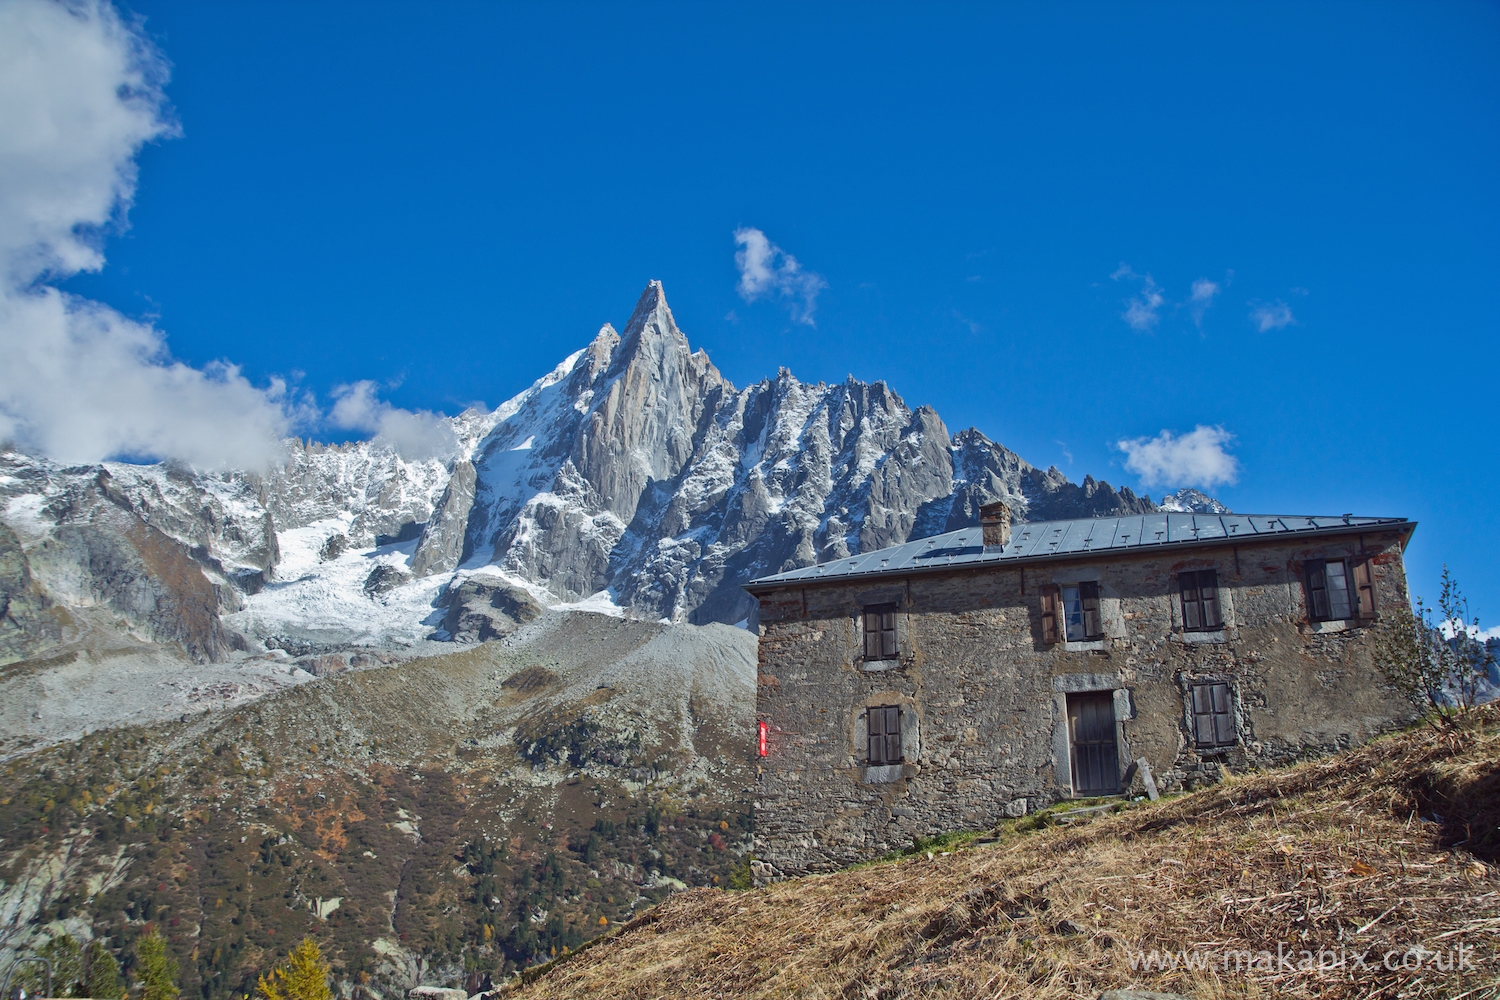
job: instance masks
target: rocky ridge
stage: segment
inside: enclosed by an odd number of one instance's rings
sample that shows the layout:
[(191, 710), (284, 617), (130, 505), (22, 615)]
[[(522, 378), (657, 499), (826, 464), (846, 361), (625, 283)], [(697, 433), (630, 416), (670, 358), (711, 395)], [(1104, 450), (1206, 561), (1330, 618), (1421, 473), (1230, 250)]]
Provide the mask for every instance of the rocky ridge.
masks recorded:
[[(754, 606), (739, 586), (748, 579), (971, 524), (981, 503), (1003, 498), (1021, 520), (1151, 512), (1153, 501), (1088, 477), (1076, 485), (1054, 468), (1041, 470), (973, 428), (952, 434), (931, 407), (911, 408), (883, 382), (802, 383), (788, 371), (744, 389), (734, 387), (678, 329), (659, 283), (651, 282), (622, 333), (605, 324), (590, 343), (494, 412), (471, 410), (447, 420), (456, 447), (447, 456), (411, 458), (378, 440), (338, 446), (289, 440), (284, 463), (269, 472), (203, 473), (169, 463), (143, 467), (116, 463), (66, 468), (12, 450), (0, 454), (0, 580), (5, 600), (0, 655), (13, 661), (67, 637), (69, 609), (108, 608), (124, 631), (147, 642), (171, 645), (193, 661), (222, 661), (272, 635), (294, 634), (325, 645), (406, 643), (492, 633), (491, 626), (448, 630), (453, 607), (488, 601), (497, 585), (524, 592), (539, 606), (586, 606), (674, 623), (745, 622)], [(1217, 503), (1193, 490), (1164, 501), (1212, 511)]]

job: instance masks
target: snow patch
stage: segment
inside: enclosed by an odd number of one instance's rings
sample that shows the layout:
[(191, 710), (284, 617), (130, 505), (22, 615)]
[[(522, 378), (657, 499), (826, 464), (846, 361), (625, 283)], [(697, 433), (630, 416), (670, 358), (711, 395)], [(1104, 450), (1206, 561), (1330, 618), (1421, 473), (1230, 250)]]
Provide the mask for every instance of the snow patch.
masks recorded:
[(551, 606), (551, 610), (590, 612), (618, 618), (627, 618), (627, 610), (616, 603), (614, 594), (609, 590), (602, 590), (578, 602), (556, 604)]

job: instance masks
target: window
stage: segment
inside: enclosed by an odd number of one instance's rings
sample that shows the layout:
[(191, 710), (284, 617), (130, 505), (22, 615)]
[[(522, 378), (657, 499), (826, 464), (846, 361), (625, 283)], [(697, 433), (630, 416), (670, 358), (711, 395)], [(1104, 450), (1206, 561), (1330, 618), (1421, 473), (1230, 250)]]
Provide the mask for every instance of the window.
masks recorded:
[(1198, 748), (1230, 746), (1236, 742), (1233, 713), (1229, 685), (1225, 682), (1193, 683), (1190, 688), (1190, 698), (1194, 739)]
[(901, 734), (901, 710), (899, 706), (873, 706), (866, 709), (868, 757), (868, 764), (874, 766), (903, 763)]
[(1067, 641), (1085, 641), (1103, 638), (1102, 620), (1100, 615), (1099, 586), (1097, 582), (1084, 581), (1076, 584), (1064, 584), (1061, 589), (1066, 635)]
[(1040, 592), (1042, 641), (1047, 644), (1056, 643), (1064, 638), (1068, 641), (1084, 641), (1104, 638), (1099, 597), (1099, 583), (1092, 581), (1061, 585), (1049, 584), (1042, 587)]
[(1342, 621), (1352, 618), (1350, 576), (1346, 562), (1342, 560), (1313, 560), (1305, 564), (1309, 617), (1314, 621)]
[(1222, 628), (1222, 618), (1220, 614), (1216, 570), (1209, 569), (1179, 573), (1179, 579), (1184, 628), (1189, 631), (1214, 631)]
[(896, 626), (896, 604), (867, 606), (863, 609), (864, 659), (868, 661), (892, 660), (898, 657)]

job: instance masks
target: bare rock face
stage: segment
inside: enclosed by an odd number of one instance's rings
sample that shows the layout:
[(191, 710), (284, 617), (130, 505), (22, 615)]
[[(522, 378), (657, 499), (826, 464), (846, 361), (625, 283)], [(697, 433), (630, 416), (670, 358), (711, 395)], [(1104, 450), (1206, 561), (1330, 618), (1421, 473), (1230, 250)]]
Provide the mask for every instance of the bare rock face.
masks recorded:
[(69, 526), (59, 531), (55, 545), (79, 565), (88, 569), (91, 596), (141, 625), (149, 638), (158, 643), (181, 643), (190, 658), (198, 661), (223, 660), (233, 647), (219, 617), (219, 594), (200, 568), (169, 536), (147, 524), (134, 523), (107, 529), (100, 526)]
[(319, 562), (327, 562), (338, 557), (348, 548), (348, 541), (347, 536), (340, 534), (333, 534), (324, 542), (319, 554)]
[(33, 654), (61, 639), (60, 631), (35, 617), (36, 607), (49, 607), (54, 623), (67, 616), (67, 608), (110, 608), (139, 638), (180, 647), (190, 660), (222, 660), (244, 642), (222, 625), (220, 611), (238, 609), (243, 595), (261, 587), (279, 551), (264, 514), (245, 494), (244, 486), (217, 479), (207, 488), (181, 468), (164, 465), (144, 468), (113, 464), (63, 470), (12, 452), (0, 457), (5, 474), (0, 493), (13, 520), (6, 526), (0, 548), (9, 552), (12, 601), (17, 602), (16, 633), (36, 639), (16, 651)]
[(447, 610), (440, 627), (453, 642), (482, 642), (503, 636), (521, 625), (540, 618), (546, 609), (525, 591), (499, 581), (471, 578), (448, 590), (441, 599)]
[(0, 664), (12, 662), (61, 639), (61, 626), (56, 616), (50, 613), (51, 601), (32, 578), (28, 559), (14, 532), (0, 522)]
[(473, 464), (466, 460), (459, 460), (454, 465), (451, 476), (436, 509), (421, 535), (411, 565), (413, 576), (422, 577), (444, 572), (450, 572), (458, 566), (462, 557), (469, 516), (475, 496), (476, 473)]
[(413, 579), (411, 574), (396, 567), (384, 564), (376, 566), (366, 578), (363, 584), (364, 593), (371, 598), (377, 598), (406, 583)]

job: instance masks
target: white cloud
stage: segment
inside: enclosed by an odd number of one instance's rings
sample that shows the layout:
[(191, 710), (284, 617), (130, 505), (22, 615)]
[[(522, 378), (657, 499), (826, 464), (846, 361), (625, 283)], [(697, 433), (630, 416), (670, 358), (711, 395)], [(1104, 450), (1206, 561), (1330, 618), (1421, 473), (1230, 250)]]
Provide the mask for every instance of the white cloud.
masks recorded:
[(1159, 312), (1166, 299), (1150, 274), (1139, 275), (1123, 262), (1111, 276), (1112, 280), (1142, 280), (1142, 287), (1137, 294), (1124, 300), (1127, 308), (1121, 316), (1131, 328), (1139, 332), (1148, 332), (1159, 322)]
[(162, 332), (102, 305), (60, 292), (48, 283), (103, 266), (102, 237), (122, 225), (136, 186), (135, 156), (145, 142), (178, 134), (162, 93), (169, 66), (138, 28), (100, 0), (10, 0), (0, 5), (0, 357), (0, 438), (74, 464), (116, 455), (174, 457), (202, 467), (260, 467), (273, 460), (296, 415), (282, 382), (258, 389), (226, 362), (196, 369), (171, 359)]
[(1480, 642), (1487, 642), (1491, 640), (1500, 640), (1500, 626), (1483, 629), (1478, 628), (1477, 624), (1471, 623), (1456, 618), (1440, 622), (1437, 626), (1445, 638), (1452, 640), (1461, 631)]
[(1220, 284), (1203, 277), (1192, 282), (1189, 305), (1195, 325), (1201, 326), (1203, 316), (1221, 290)]
[(1249, 317), (1261, 333), (1295, 324), (1296, 320), (1290, 307), (1284, 301), (1278, 300), (1271, 304), (1253, 303)]
[(169, 358), (160, 331), (124, 317), (110, 308), (44, 287), (27, 293), (8, 289), (0, 297), (0, 347), (5, 359), (0, 368), (0, 441), (10, 440), (68, 464), (95, 462), (111, 456), (177, 458), (200, 467), (264, 467), (277, 457), (280, 439), (292, 421), (290, 400), (283, 382), (256, 388), (232, 365), (217, 362), (200, 371)]
[(787, 300), (793, 321), (815, 326), (813, 318), (818, 294), (828, 286), (822, 275), (803, 269), (795, 258), (770, 241), (760, 229), (745, 227), (735, 231), (734, 238), (738, 248), (734, 258), (740, 273), (738, 288), (740, 296), (747, 302), (753, 302), (762, 297), (774, 294)]
[(457, 452), (457, 438), (449, 422), (440, 415), (425, 411), (410, 411), (397, 408), (377, 397), (377, 387), (373, 381), (363, 380), (352, 384), (339, 386), (333, 391), (336, 401), (329, 418), (332, 426), (374, 434), (376, 441), (390, 445), (408, 459), (449, 458)]
[(122, 220), (134, 193), (136, 178), (135, 154), (143, 143), (179, 132), (168, 114), (162, 89), (167, 77), (168, 64), (133, 27), (124, 23), (112, 7), (96, 2), (69, 4), (39, 0), (13, 0), (0, 8), (0, 207), (0, 251), (10, 284), (25, 284), (45, 272), (67, 275), (103, 266), (100, 242), (103, 227)]
[(1139, 476), (1142, 483), (1149, 486), (1163, 485), (1174, 486), (1192, 485), (1209, 487), (1222, 483), (1232, 484), (1238, 481), (1239, 461), (1224, 449), (1234, 436), (1219, 426), (1199, 425), (1191, 432), (1177, 437), (1165, 429), (1155, 438), (1122, 439), (1115, 445), (1126, 454), (1125, 468)]

